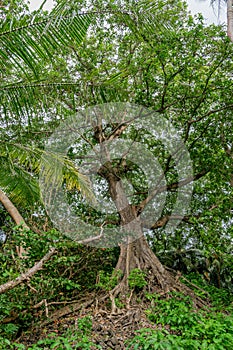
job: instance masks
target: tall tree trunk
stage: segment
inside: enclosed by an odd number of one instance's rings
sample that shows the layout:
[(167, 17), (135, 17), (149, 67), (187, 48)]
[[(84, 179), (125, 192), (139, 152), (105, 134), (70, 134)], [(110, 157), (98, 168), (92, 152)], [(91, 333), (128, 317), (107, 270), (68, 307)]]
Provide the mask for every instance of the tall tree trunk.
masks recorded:
[(233, 42), (233, 0), (227, 0), (227, 34), (231, 41)]

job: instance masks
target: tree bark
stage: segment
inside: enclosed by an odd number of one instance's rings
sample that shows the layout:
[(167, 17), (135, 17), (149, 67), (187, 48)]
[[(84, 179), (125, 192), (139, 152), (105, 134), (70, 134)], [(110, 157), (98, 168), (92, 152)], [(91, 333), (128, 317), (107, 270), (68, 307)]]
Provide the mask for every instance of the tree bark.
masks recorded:
[(233, 0), (227, 0), (227, 34), (231, 41), (233, 42)]
[(120, 256), (117, 263), (116, 270), (122, 270), (125, 281), (128, 279), (130, 272), (134, 269), (139, 269), (147, 272), (149, 278), (155, 285), (157, 290), (159, 290), (162, 292), (166, 292), (170, 291), (169, 284), (171, 277), (167, 271), (153, 252), (149, 246), (144, 236), (142, 236), (133, 242), (126, 245), (120, 245), (121, 251)]
[(156, 276), (157, 281), (163, 291), (167, 290), (167, 282), (166, 284), (167, 274), (165, 269), (150, 248), (143, 234), (142, 223), (140, 216), (137, 216), (134, 206), (130, 205), (127, 198), (121, 181), (111, 173), (110, 173), (108, 178), (110, 194), (115, 204), (121, 219), (121, 225), (126, 232), (133, 233), (128, 238), (128, 244), (120, 244), (121, 253), (115, 270), (121, 270), (123, 273), (124, 279), (126, 283), (130, 273), (133, 269), (138, 268), (142, 271), (146, 269)]

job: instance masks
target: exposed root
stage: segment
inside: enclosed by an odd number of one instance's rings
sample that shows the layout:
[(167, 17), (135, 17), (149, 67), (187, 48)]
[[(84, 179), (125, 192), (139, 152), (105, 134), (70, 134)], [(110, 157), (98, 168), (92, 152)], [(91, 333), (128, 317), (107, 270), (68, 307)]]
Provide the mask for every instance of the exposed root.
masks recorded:
[[(208, 299), (203, 299), (196, 295), (194, 291), (188, 286), (179, 281), (182, 277), (181, 273), (165, 268), (152, 251), (144, 237), (139, 238), (141, 239), (124, 246), (121, 246), (121, 253), (116, 268), (116, 272), (120, 270), (122, 278), (109, 294), (112, 305), (112, 313), (117, 313), (116, 298), (124, 304), (125, 309), (129, 309), (135, 304), (135, 300), (138, 292), (142, 292), (142, 297), (147, 293), (153, 294), (154, 293), (161, 295), (167, 296), (172, 292), (179, 292), (191, 297), (195, 308), (205, 308), (210, 305)], [(138, 271), (142, 271), (145, 276), (145, 286), (142, 288), (135, 286), (135, 288), (129, 287), (129, 280), (130, 274), (136, 269)]]

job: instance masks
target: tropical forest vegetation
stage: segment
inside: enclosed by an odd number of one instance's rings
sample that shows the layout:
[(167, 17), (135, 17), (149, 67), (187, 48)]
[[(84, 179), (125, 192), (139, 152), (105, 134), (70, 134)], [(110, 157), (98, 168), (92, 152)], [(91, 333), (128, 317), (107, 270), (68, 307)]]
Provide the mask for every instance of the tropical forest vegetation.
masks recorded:
[(26, 0), (1, 0), (0, 5), (0, 277), (0, 350), (79, 349), (195, 349), (208, 350), (233, 349), (233, 52), (230, 2), (228, 26), (206, 25), (201, 15), (191, 16), (185, 1), (141, 0), (56, 0), (50, 12), (43, 10), (43, 3), (38, 10), (30, 12)]

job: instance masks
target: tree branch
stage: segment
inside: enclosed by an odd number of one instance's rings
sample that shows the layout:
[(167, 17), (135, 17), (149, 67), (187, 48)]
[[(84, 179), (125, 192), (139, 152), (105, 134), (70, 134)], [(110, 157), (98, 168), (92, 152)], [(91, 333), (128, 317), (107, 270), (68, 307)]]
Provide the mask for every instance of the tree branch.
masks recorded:
[(219, 112), (223, 111), (227, 109), (231, 109), (233, 108), (233, 104), (228, 104), (230, 105), (227, 105), (217, 109), (213, 109), (209, 111), (203, 115), (202, 114), (199, 118), (190, 120), (189, 123), (191, 124), (196, 123), (200, 121), (206, 117)]
[(24, 273), (23, 273), (14, 280), (9, 281), (2, 285), (0, 285), (0, 294), (2, 294), (9, 290), (13, 289), (14, 288), (18, 285), (25, 281), (26, 281), (32, 277), (38, 270), (42, 269), (43, 264), (50, 259), (51, 256), (56, 252), (55, 248), (51, 248), (49, 252), (37, 263), (31, 268)]
[(205, 169), (199, 173), (193, 176), (177, 182), (171, 184), (166, 186), (159, 187), (155, 187), (151, 194), (146, 197), (137, 207), (137, 213), (141, 213), (144, 208), (156, 195), (165, 191), (171, 191), (184, 186), (192, 182), (197, 180), (205, 175), (210, 171)]
[(165, 216), (158, 220), (151, 226), (149, 227), (145, 225), (144, 227), (152, 230), (164, 227), (170, 219), (171, 220), (180, 220), (186, 222), (190, 222), (189, 220), (192, 216), (173, 215), (172, 215), (165, 215)]
[[(194, 218), (196, 219), (200, 218), (202, 214), (200, 213), (201, 214), (193, 215), (184, 215), (186, 216), (180, 215), (166, 215), (158, 220), (151, 226), (151, 225), (149, 226), (145, 224), (144, 227), (152, 230), (160, 228), (165, 226), (169, 220), (180, 220), (187, 223), (192, 223), (190, 219)], [(217, 205), (213, 205), (207, 210), (211, 211), (216, 208), (218, 208), (218, 205), (216, 204)]]

